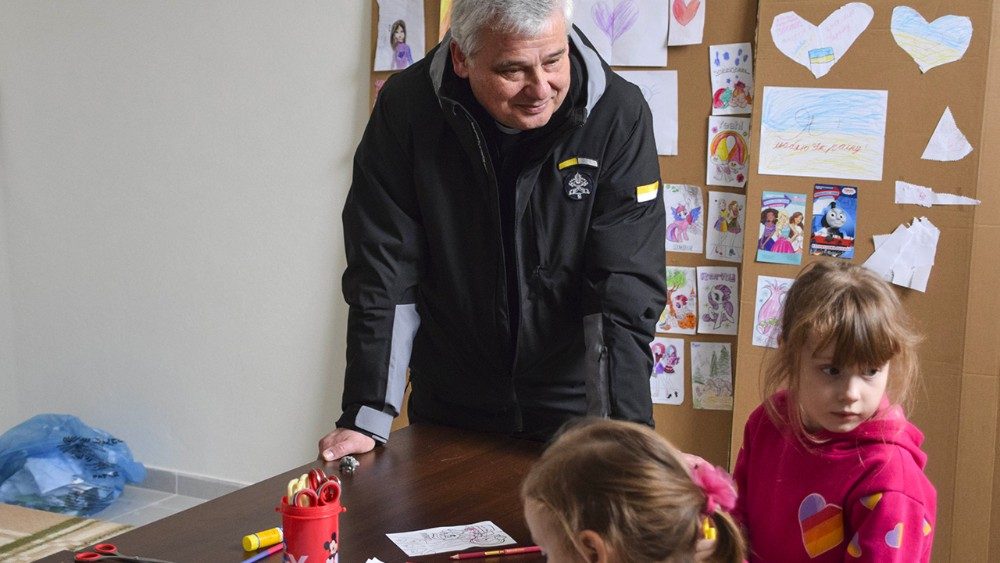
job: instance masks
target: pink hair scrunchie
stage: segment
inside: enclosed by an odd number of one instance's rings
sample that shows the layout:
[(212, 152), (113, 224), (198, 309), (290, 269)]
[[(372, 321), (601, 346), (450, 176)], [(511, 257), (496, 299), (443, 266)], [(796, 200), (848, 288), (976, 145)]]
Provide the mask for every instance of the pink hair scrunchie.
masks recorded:
[(690, 454), (684, 454), (692, 480), (704, 493), (706, 497), (706, 504), (703, 512), (706, 516), (713, 514), (717, 509), (721, 508), (727, 512), (731, 512), (736, 507), (737, 492), (731, 476), (722, 468), (715, 466), (698, 456)]

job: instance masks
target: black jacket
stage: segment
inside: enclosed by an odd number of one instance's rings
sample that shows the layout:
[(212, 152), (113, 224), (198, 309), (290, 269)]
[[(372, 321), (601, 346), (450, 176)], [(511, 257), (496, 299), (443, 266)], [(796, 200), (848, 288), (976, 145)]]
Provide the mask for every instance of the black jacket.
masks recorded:
[[(613, 73), (575, 28), (570, 34), (576, 77), (583, 80), (573, 107), (563, 108), (564, 121), (532, 140), (517, 176), (513, 226), (513, 264), (505, 264), (496, 174), (481, 124), (473, 115), (482, 110), (455, 93), (468, 86), (452, 72), (447, 38), (424, 59), (390, 78), (382, 89), (355, 157), (353, 181), (343, 213), (348, 266), (342, 282), (349, 307), (347, 365), (340, 427), (354, 428), (385, 442), (393, 419), (400, 411), (408, 366), (412, 384), (410, 418), (476, 429), (548, 435), (569, 417), (590, 414), (652, 423), (649, 381), (652, 363), (649, 346), (665, 303), (664, 246), (665, 224), (651, 114), (638, 88)], [(508, 312), (508, 294), (520, 296), (513, 320)], [(508, 268), (518, 283), (517, 292), (507, 292)]]

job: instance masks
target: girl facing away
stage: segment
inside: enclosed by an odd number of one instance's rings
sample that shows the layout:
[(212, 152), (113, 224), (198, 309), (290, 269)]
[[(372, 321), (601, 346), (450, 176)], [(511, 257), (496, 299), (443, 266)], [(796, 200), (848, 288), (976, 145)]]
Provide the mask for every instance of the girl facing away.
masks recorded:
[(547, 449), (526, 477), (521, 490), (526, 520), (534, 540), (545, 552), (550, 563), (634, 563), (711, 561), (716, 562), (739, 562), (744, 560), (745, 552), (738, 526), (728, 512), (735, 506), (735, 491), (728, 474), (695, 456), (685, 456), (649, 427), (629, 422), (598, 419), (588, 419), (567, 428)]
[(750, 415), (735, 470), (739, 496), (736, 512), (747, 533), (751, 561), (817, 562), (852, 561), (905, 562), (929, 561), (935, 528), (936, 491), (924, 473), (926, 455), (920, 448), (924, 435), (902, 414), (918, 373), (916, 350), (919, 338), (891, 285), (861, 266), (834, 260), (818, 260), (806, 266), (788, 291), (782, 316), (779, 349), (764, 362), (764, 403)]

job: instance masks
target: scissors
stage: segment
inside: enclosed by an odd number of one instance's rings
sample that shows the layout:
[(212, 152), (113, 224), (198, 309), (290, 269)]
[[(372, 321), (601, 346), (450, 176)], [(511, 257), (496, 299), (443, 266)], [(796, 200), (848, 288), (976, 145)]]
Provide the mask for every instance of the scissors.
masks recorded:
[(75, 561), (98, 561), (103, 560), (124, 561), (128, 561), (140, 563), (172, 563), (164, 560), (134, 556), (130, 556), (119, 553), (116, 545), (109, 543), (102, 543), (94, 546), (92, 551), (85, 551), (78, 553), (74, 556)]
[(302, 488), (293, 493), (291, 505), (303, 507), (310, 507), (321, 506), (334, 503), (339, 499), (341, 490), (340, 483), (332, 479), (328, 479), (320, 484), (317, 489), (307, 488)]

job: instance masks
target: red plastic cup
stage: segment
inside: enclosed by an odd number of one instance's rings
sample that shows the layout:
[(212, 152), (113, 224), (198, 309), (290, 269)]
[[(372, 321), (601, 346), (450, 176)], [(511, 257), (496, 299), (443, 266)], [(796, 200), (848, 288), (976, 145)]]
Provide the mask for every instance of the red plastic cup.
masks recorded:
[(283, 497), (280, 505), (276, 510), (281, 513), (285, 544), (284, 561), (298, 562), (333, 562), (337, 560), (338, 546), (340, 540), (339, 531), (339, 515), (347, 509), (340, 504), (339, 499), (332, 503), (323, 505), (302, 507), (287, 504), (287, 497)]

